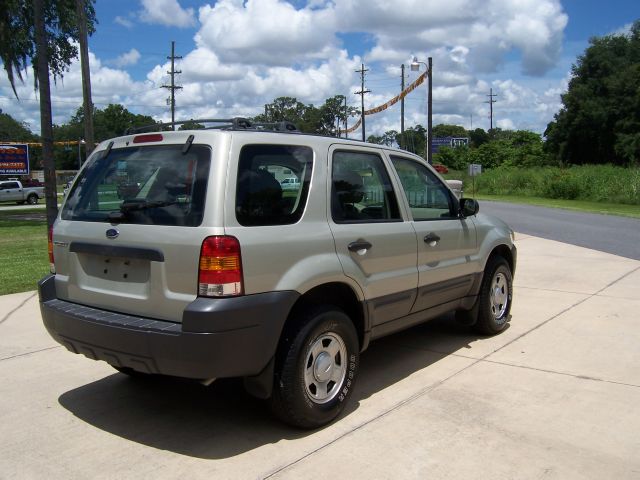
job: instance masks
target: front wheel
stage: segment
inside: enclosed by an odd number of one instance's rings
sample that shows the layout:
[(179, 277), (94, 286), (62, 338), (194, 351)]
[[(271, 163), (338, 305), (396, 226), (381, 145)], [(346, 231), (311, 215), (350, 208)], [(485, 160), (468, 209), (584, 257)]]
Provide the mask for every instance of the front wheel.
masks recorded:
[(341, 413), (354, 388), (359, 362), (359, 344), (354, 326), (349, 317), (341, 310), (336, 307), (325, 306), (313, 309), (300, 318), (299, 327), (288, 338), (284, 338), (279, 348), (273, 394), (271, 398), (271, 406), (275, 415), (288, 424), (303, 428), (314, 428), (329, 423)]
[(488, 335), (494, 335), (504, 330), (507, 326), (510, 319), (510, 312), (512, 301), (513, 292), (512, 279), (512, 273), (509, 264), (504, 258), (498, 256), (490, 258), (486, 266), (485, 271), (481, 286), (477, 321), (475, 325), (476, 330), (480, 333)]

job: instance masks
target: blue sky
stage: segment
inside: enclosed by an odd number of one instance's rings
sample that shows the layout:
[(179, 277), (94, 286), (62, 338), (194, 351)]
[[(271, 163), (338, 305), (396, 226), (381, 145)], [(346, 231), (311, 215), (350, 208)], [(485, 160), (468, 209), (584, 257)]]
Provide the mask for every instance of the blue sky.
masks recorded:
[[(637, 1), (553, 0), (362, 0), (223, 0), (215, 1), (175, 0), (98, 0), (95, 5), (99, 24), (89, 42), (94, 101), (99, 109), (111, 103), (121, 103), (130, 110), (164, 120), (169, 119), (165, 90), (171, 41), (176, 41), (176, 54), (185, 57), (177, 63), (179, 84), (184, 87), (176, 97), (178, 118), (251, 116), (261, 112), (264, 104), (279, 96), (291, 96), (316, 105), (335, 94), (347, 95), (349, 103), (358, 105), (359, 76), (354, 71), (364, 62), (369, 70), (365, 85), (373, 92), (365, 97), (366, 109), (384, 103), (399, 92), (400, 64), (408, 65), (415, 54), (421, 61), (434, 57), (434, 123), (451, 123), (489, 129), (487, 97), (490, 88), (497, 95), (493, 123), (503, 128), (521, 128), (542, 132), (560, 106), (560, 94), (565, 90), (571, 66), (588, 45), (589, 38), (624, 31), (640, 14)], [(0, 76), (0, 109), (38, 130), (37, 98), (32, 86), (30, 71), (27, 80), (19, 89), (20, 101), (14, 99), (4, 76)], [(78, 62), (53, 89), (54, 122), (65, 123), (82, 102)], [(421, 87), (407, 97), (405, 125), (426, 124), (426, 88)], [(399, 106), (367, 118), (367, 134), (400, 128)], [(408, 70), (408, 83), (418, 75)]]

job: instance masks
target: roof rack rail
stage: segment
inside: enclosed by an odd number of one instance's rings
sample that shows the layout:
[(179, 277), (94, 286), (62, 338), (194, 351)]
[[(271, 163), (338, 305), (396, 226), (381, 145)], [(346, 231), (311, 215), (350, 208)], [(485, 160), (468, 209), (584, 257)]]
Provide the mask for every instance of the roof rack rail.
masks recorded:
[(130, 127), (123, 133), (126, 135), (137, 133), (168, 130), (168, 128), (173, 129), (177, 125), (183, 125), (193, 123), (201, 124), (212, 123), (219, 124), (206, 127), (203, 129), (244, 130), (271, 131), (281, 132), (300, 133), (296, 125), (288, 121), (273, 122), (269, 123), (261, 122), (255, 122), (250, 119), (238, 117), (227, 119), (193, 119), (164, 123), (157, 123), (139, 127)]

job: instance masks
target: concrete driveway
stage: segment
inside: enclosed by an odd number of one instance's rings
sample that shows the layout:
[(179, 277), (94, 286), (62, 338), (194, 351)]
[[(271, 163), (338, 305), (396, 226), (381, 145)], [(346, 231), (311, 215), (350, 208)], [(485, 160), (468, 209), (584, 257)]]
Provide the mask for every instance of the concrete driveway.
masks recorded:
[(640, 478), (640, 298), (640, 261), (519, 234), (519, 264), (515, 279), (515, 300), (511, 327), (496, 338), (478, 338), (446, 317), (375, 342), (362, 357), (360, 377), (349, 410), (336, 423), (315, 432), (293, 430), (272, 419), (262, 403), (246, 395), (237, 381), (218, 381), (210, 387), (172, 379), (136, 381), (114, 372), (109, 366), (70, 353), (52, 341), (42, 327), (34, 291), (0, 298), (0, 478), (217, 478), (285, 478), (289, 479), (374, 478), (473, 478), (504, 479)]

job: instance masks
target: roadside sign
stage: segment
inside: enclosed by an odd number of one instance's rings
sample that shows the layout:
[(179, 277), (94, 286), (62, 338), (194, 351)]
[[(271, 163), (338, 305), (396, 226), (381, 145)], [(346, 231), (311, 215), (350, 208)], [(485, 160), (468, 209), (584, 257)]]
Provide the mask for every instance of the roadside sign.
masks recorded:
[(482, 165), (478, 164), (469, 164), (468, 169), (468, 175), (473, 177), (481, 174), (482, 172)]
[(465, 137), (432, 137), (432, 153), (439, 153), (440, 147), (447, 147), (456, 148), (462, 146), (468, 146), (469, 142), (469, 138)]
[(28, 145), (24, 144), (0, 144), (0, 175), (25, 175), (29, 174), (29, 158)]

